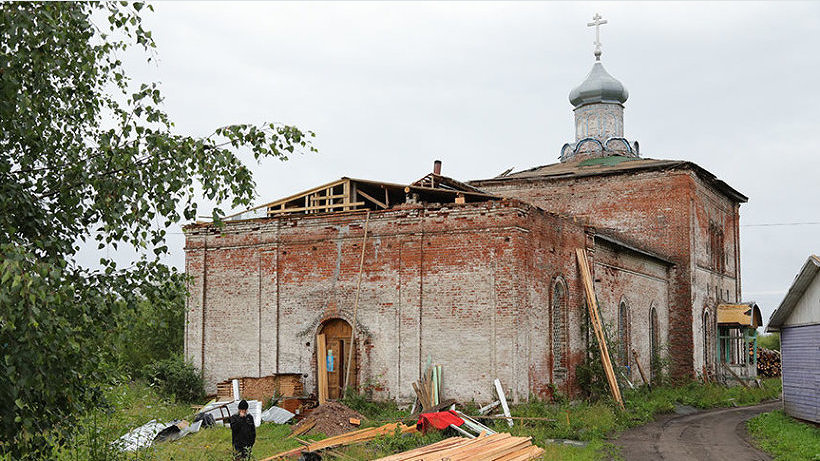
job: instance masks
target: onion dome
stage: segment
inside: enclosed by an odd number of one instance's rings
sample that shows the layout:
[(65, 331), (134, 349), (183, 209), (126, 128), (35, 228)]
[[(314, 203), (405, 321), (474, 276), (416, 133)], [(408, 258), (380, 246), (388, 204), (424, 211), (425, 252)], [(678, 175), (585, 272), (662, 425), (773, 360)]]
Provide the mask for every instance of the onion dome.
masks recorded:
[(595, 63), (584, 81), (570, 92), (569, 99), (572, 105), (577, 108), (583, 105), (597, 103), (614, 103), (623, 104), (628, 98), (628, 92), (622, 83), (609, 74), (604, 68), (600, 61)]

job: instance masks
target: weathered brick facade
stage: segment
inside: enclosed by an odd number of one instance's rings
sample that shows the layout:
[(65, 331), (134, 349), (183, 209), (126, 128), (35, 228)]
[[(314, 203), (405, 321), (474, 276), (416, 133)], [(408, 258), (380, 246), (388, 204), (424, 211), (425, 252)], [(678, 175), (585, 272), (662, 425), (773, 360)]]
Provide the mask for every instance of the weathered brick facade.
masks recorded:
[[(614, 359), (637, 381), (634, 352), (649, 375), (658, 373), (657, 355), (670, 359), (672, 375), (688, 378), (707, 369), (713, 371), (717, 303), (740, 302), (739, 207), (747, 198), (691, 162), (640, 158), (638, 143), (624, 139), (623, 106), (629, 95), (624, 86), (604, 70), (598, 49), (595, 63), (586, 80), (569, 94), (576, 116), (576, 142), (563, 145), (559, 163), (465, 184), (440, 175), (441, 162), (435, 162), (433, 173), (408, 186), (345, 178), (237, 215), (220, 230), (204, 223), (186, 227), (186, 270), (193, 280), (188, 303), (185, 343), (186, 356), (201, 367), (209, 389), (225, 377), (302, 373), (307, 390), (316, 391), (316, 335), (329, 319), (357, 332), (355, 382), (384, 398), (413, 399), (412, 385), (428, 359), (444, 366), (444, 395), (462, 400), (490, 401), (493, 379), (500, 377), (513, 400), (550, 396), (554, 389), (570, 395), (577, 391), (576, 367), (588, 352), (585, 328), (585, 302), (574, 250), (585, 247), (589, 256), (602, 318), (613, 334)], [(353, 316), (365, 221), (370, 231), (365, 248), (358, 317)]]
[(714, 369), (714, 356), (705, 361), (704, 354), (714, 350), (714, 338), (704, 334), (705, 318), (712, 334), (716, 331), (714, 311), (718, 302), (740, 302), (739, 241), (739, 205), (747, 199), (715, 178), (711, 174), (688, 162), (623, 159), (617, 166), (586, 165), (582, 164), (548, 166), (520, 175), (471, 182), (476, 186), (495, 194), (517, 198), (547, 210), (584, 219), (602, 231), (612, 233), (625, 241), (658, 254), (675, 265), (669, 272), (670, 294), (668, 345), (673, 374), (677, 376), (692, 376), (701, 372), (704, 366)]
[[(551, 395), (551, 383), (562, 393), (576, 393), (574, 368), (587, 350), (582, 329), (585, 307), (574, 250), (587, 247), (592, 258), (604, 320), (614, 318), (610, 299), (630, 296), (634, 328), (644, 329), (650, 304), (658, 309), (662, 332), (667, 331), (667, 262), (595, 237), (594, 230), (515, 199), (464, 204), (406, 205), (370, 214), (357, 325), (358, 383), (375, 391), (377, 397), (411, 400), (413, 382), (428, 358), (445, 367), (445, 395), (463, 400), (490, 401), (493, 378), (501, 378), (514, 401)], [(231, 222), (220, 232), (208, 224), (187, 227), (187, 272), (193, 277), (185, 337), (186, 356), (202, 369), (209, 388), (231, 376), (262, 376), (279, 373), (302, 373), (308, 391), (316, 391), (315, 336), (323, 321), (339, 317), (351, 323), (365, 215), (362, 211), (311, 215), (296, 215)], [(635, 334), (633, 343), (649, 367), (649, 339)], [(563, 299), (555, 306), (556, 285)]]

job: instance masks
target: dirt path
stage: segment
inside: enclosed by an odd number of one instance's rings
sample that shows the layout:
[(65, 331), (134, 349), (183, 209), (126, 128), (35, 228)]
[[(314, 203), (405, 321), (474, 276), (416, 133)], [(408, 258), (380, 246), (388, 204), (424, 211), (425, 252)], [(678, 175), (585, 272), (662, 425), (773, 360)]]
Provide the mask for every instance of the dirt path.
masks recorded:
[(783, 406), (779, 401), (755, 406), (714, 410), (681, 416), (675, 415), (666, 416), (655, 422), (624, 432), (614, 443), (621, 448), (621, 456), (628, 461), (661, 460), (736, 461), (762, 461), (773, 459), (751, 446), (747, 440), (745, 422), (757, 414), (774, 410)]

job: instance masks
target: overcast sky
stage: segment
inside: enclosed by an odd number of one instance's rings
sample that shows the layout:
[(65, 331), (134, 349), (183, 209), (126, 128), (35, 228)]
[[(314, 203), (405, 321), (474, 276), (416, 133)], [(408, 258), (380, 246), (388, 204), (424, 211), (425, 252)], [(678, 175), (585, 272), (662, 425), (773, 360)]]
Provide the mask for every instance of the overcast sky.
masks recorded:
[[(601, 27), (604, 66), (629, 89), (625, 118), (626, 138), (640, 141), (643, 157), (690, 160), (704, 167), (750, 198), (741, 208), (741, 244), (743, 299), (759, 301), (767, 320), (809, 254), (820, 251), (820, 148), (820, 3), (463, 3), (181, 3), (156, 3), (146, 19), (159, 47), (155, 64), (128, 63), (135, 79), (160, 81), (166, 98), (165, 107), (182, 133), (207, 136), (217, 126), (240, 122), (283, 122), (316, 132), (319, 153), (254, 165), (260, 204), (345, 176), (408, 183), (429, 172), (434, 158), (443, 160), (443, 174), (463, 180), (492, 177), (509, 168), (521, 169), (556, 162), (561, 146), (574, 138), (569, 91), (584, 79), (592, 64), (594, 31), (585, 25), (597, 11), (610, 23)], [(183, 237), (176, 228), (170, 238), (168, 263), (184, 268)], [(207, 214), (213, 205), (203, 200), (199, 213)]]

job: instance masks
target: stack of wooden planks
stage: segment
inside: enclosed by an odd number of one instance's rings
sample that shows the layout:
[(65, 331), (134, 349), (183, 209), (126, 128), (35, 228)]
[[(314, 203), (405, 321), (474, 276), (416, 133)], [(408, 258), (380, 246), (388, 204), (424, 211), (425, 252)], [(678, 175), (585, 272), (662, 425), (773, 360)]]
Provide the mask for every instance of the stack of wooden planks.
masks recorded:
[(233, 378), (217, 383), (217, 395), (216, 400), (220, 402), (229, 401), (234, 401), (233, 390), (233, 379), (239, 379), (239, 387), (240, 395), (244, 396), (244, 381), (240, 378)]
[(263, 461), (269, 461), (277, 459), (284, 459), (299, 456), (301, 452), (306, 451), (312, 452), (336, 447), (356, 444), (370, 441), (380, 436), (394, 434), (397, 430), (403, 433), (412, 433), (417, 431), (416, 425), (408, 426), (401, 423), (391, 423), (381, 426), (368, 428), (350, 432), (311, 443), (306, 446), (280, 453), (262, 460)]
[(411, 383), (422, 409), (426, 411), (436, 407), (442, 400), (442, 374), (443, 370), (441, 365), (428, 365), (420, 381)]
[(263, 402), (267, 402), (275, 395), (281, 397), (298, 397), (304, 395), (304, 390), (300, 374), (280, 374), (261, 377), (241, 377), (231, 378), (221, 382), (217, 383), (217, 401), (228, 401), (233, 400), (233, 394), (232, 379), (239, 379), (240, 393), (241, 397), (247, 400), (259, 400)]
[(452, 437), (427, 446), (382, 458), (376, 461), (437, 461), (446, 460), (450, 461), (463, 460), (492, 461), (522, 461), (536, 459), (544, 455), (544, 450), (532, 444), (531, 437), (514, 437), (507, 433), (490, 434), (471, 439), (460, 437)]

